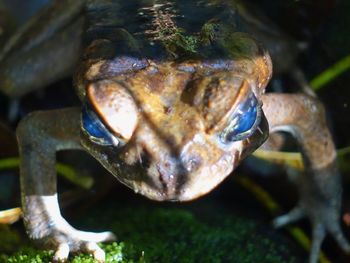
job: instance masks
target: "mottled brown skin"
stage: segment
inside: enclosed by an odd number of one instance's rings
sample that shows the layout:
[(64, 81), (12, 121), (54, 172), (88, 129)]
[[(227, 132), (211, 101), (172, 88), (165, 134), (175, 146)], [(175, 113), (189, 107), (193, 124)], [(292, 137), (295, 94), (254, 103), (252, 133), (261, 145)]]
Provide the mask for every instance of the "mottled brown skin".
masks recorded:
[[(127, 140), (127, 145), (117, 153), (119, 160), (118, 165), (125, 164), (132, 166), (140, 162), (147, 174), (146, 179), (144, 174), (138, 174), (136, 170), (127, 175), (115, 166), (115, 162), (105, 161), (100, 154), (108, 154), (102, 149), (95, 151), (95, 145), (84, 142), (84, 146), (90, 150), (97, 159), (121, 181), (136, 191), (152, 199), (161, 201), (165, 200), (182, 201), (191, 200), (208, 192), (224, 179), (233, 169), (242, 157), (243, 147), (248, 148), (252, 144), (253, 150), (265, 140), (266, 126), (256, 132), (263, 138), (245, 142), (240, 141), (228, 146), (220, 142), (218, 135), (228, 124), (231, 113), (245, 96), (249, 92), (253, 89), (259, 96), (261, 91), (258, 87), (264, 87), (269, 77), (259, 79), (256, 75), (269, 74), (271, 65), (267, 54), (263, 53), (254, 60), (239, 62), (232, 67), (225, 69), (212, 69), (205, 67), (203, 61), (180, 63), (170, 62), (162, 63), (148, 62), (148, 66), (141, 70), (132, 73), (132, 78), (128, 73), (119, 75), (89, 84), (87, 88), (88, 99), (99, 114), (116, 134)], [(131, 138), (122, 134), (120, 126), (116, 128), (111, 118), (118, 118), (118, 109), (125, 108), (125, 104), (133, 105), (137, 116), (137, 123), (133, 124), (134, 129)], [(235, 69), (240, 69), (248, 64), (252, 69), (250, 74)], [(120, 95), (124, 90), (130, 97), (122, 100)], [(182, 71), (185, 65), (192, 68), (191, 72)], [(143, 166), (143, 156), (147, 156), (148, 164)], [(265, 64), (258, 64), (263, 60)], [(88, 78), (95, 78), (89, 74)], [(265, 82), (257, 82), (261, 79)]]
[[(57, 198), (55, 166), (56, 151), (71, 149), (86, 150), (123, 183), (139, 193), (155, 200), (185, 201), (194, 199), (208, 192), (226, 178), (243, 159), (257, 148), (266, 140), (268, 132), (288, 131), (296, 138), (302, 150), (307, 175), (295, 178), (300, 194), (300, 202), (292, 212), (275, 220), (275, 225), (280, 226), (305, 216), (313, 223), (313, 245), (309, 262), (317, 262), (318, 254), (326, 232), (334, 236), (343, 249), (349, 251), (349, 246), (339, 227), (339, 218), (341, 199), (341, 188), (336, 163), (336, 153), (330, 133), (326, 125), (323, 107), (316, 98), (303, 94), (263, 94), (272, 73), (271, 59), (267, 52), (248, 34), (239, 32), (232, 20), (224, 21), (211, 36), (193, 50), (187, 50), (173, 37), (178, 35), (174, 13), (165, 14), (157, 10), (162, 7), (149, 6), (140, 10), (151, 12), (151, 27), (142, 38), (133, 23), (120, 25), (118, 19), (110, 21), (108, 16), (95, 11), (106, 3), (99, 1), (87, 1), (86, 9), (88, 25), (83, 55), (75, 77), (76, 87), (83, 104), (90, 106), (115, 140), (112, 145), (106, 146), (96, 143), (85, 129), (81, 119), (81, 109), (74, 108), (32, 113), (20, 122), (17, 133), (21, 157), (21, 185), (24, 220), (29, 236), (40, 245), (56, 250), (54, 261), (65, 261), (71, 251), (81, 251), (92, 253), (97, 260), (104, 261), (104, 253), (95, 243), (111, 240), (115, 237), (110, 232), (100, 233), (81, 232), (71, 227), (60, 214)], [(34, 35), (30, 33), (38, 22), (33, 22), (32, 26), (10, 41), (0, 60), (1, 67), (7, 68), (0, 77), (0, 90), (14, 97), (32, 90), (39, 80), (30, 81), (34, 74), (47, 74), (44, 84), (55, 78), (54, 73), (47, 72), (45, 64), (38, 63), (43, 59), (36, 51), (45, 45), (44, 28)], [(232, 123), (232, 114), (253, 93), (258, 101), (259, 109), (263, 103), (260, 123), (248, 138), (231, 142), (223, 141), (221, 136)], [(11, 80), (17, 71), (17, 66), (7, 67), (18, 60), (12, 48), (19, 45), (14, 40), (25, 42), (28, 37), (35, 42), (33, 54), (24, 47), (23, 51), (37, 67), (32, 70), (18, 69), (27, 78)], [(60, 30), (46, 37), (55, 43), (55, 35), (67, 36), (63, 32), (69, 32), (72, 21), (84, 21), (77, 17), (85, 2), (56, 1), (52, 9), (53, 13), (62, 8), (61, 4), (72, 6), (72, 14), (62, 18)], [(63, 73), (76, 62), (75, 58), (62, 62), (53, 55), (51, 59), (57, 64), (57, 70)], [(169, 26), (164, 43), (156, 34), (162, 31), (162, 22)], [(161, 55), (146, 51), (153, 40), (158, 45)], [(74, 40), (68, 47), (71, 53), (80, 42), (76, 34)], [(201, 32), (193, 34), (198, 39), (204, 39), (203, 26)], [(111, 1), (111, 8), (118, 9), (121, 2)], [(54, 17), (48, 17), (48, 24), (56, 25)], [(43, 49), (44, 54), (56, 54), (50, 49)], [(179, 5), (190, 3), (185, 1), (177, 1)], [(226, 18), (219, 15), (213, 21)], [(219, 50), (224, 55), (217, 55)]]

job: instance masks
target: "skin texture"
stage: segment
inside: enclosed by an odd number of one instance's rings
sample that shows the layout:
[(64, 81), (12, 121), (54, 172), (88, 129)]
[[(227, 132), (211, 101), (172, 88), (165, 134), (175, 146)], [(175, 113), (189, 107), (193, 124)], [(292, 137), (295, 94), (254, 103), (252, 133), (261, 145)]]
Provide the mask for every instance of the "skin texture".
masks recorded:
[[(21, 161), (21, 183), (24, 220), (29, 236), (42, 246), (56, 250), (54, 261), (65, 261), (70, 252), (81, 251), (92, 253), (97, 260), (104, 261), (104, 253), (95, 242), (114, 240), (114, 235), (108, 232), (100, 233), (81, 232), (71, 227), (61, 216), (57, 200), (55, 165), (55, 155), (58, 150), (76, 149), (85, 150), (93, 156), (120, 181), (136, 192), (158, 201), (188, 201), (207, 193), (225, 179), (243, 159), (261, 145), (267, 138), (268, 132), (289, 131), (301, 146), (307, 174), (294, 178), (300, 192), (300, 203), (290, 214), (277, 218), (274, 223), (278, 227), (305, 216), (313, 223), (313, 245), (309, 262), (316, 262), (321, 244), (326, 233), (333, 235), (343, 249), (349, 251), (349, 246), (339, 227), (339, 218), (341, 199), (341, 188), (335, 160), (335, 148), (325, 120), (323, 107), (317, 99), (305, 94), (264, 94), (264, 90), (272, 74), (272, 63), (268, 52), (245, 31), (250, 28), (239, 22), (238, 13), (232, 12), (234, 5), (196, 5), (196, 1), (155, 2), (151, 1), (67, 1), (57, 1), (46, 11), (59, 16), (61, 23), (56, 23), (56, 15), (46, 17), (49, 28), (38, 28), (38, 18), (11, 40), (2, 53), (0, 64), (5, 69), (0, 76), (0, 89), (15, 98), (33, 89), (47, 84), (57, 78), (56, 72), (46, 72), (47, 65), (42, 63), (45, 53), (57, 67), (57, 71), (63, 74), (76, 63), (77, 56), (61, 61), (52, 50), (61, 50), (66, 36), (74, 32), (72, 39), (66, 47), (72, 55), (76, 49), (83, 49), (75, 74), (75, 86), (84, 108), (90, 110), (108, 132), (111, 141), (106, 145), (95, 139), (85, 127), (81, 118), (81, 109), (75, 108), (32, 113), (20, 122), (17, 131)], [(252, 96), (257, 102), (257, 121), (247, 136), (231, 141), (227, 140), (230, 129), (234, 126), (233, 117)], [(30, 66), (23, 68), (13, 48), (20, 45)], [(39, 74), (46, 75), (42, 83), (33, 76)], [(68, 5), (70, 12), (61, 13), (62, 5)], [(125, 12), (131, 15), (127, 20), (120, 19)], [(19, 72), (23, 78), (10, 78)], [(26, 49), (25, 44), (29, 38), (31, 46)], [(52, 48), (43, 48), (51, 42)], [(84, 36), (81, 42), (80, 37), (82, 31)]]
[[(98, 152), (94, 156), (121, 181), (136, 191), (152, 199), (161, 201), (165, 200), (182, 201), (191, 200), (208, 192), (225, 178), (237, 164), (238, 160), (242, 158), (243, 149), (254, 148), (265, 140), (266, 125), (262, 121), (261, 129), (256, 131), (257, 136), (255, 140), (235, 142), (228, 146), (219, 141), (218, 135), (228, 124), (231, 111), (235, 109), (246, 92), (251, 92), (251, 88), (243, 79), (236, 76), (232, 77), (230, 72), (214, 72), (207, 76), (198, 75), (194, 72), (188, 73), (177, 70), (179, 64), (172, 64), (158, 65), (156, 74), (153, 65), (151, 71), (147, 68), (136, 73), (131, 78), (123, 76), (106, 81), (105, 80), (92, 84), (87, 88), (88, 98), (99, 113), (107, 119), (114, 130), (118, 129), (118, 134), (123, 134), (122, 128), (114, 124), (112, 118), (120, 119), (124, 113), (118, 109), (125, 109), (125, 104), (135, 106), (129, 110), (137, 116), (132, 137), (124, 136), (128, 141), (127, 145), (118, 152), (118, 165), (134, 166), (140, 162), (147, 174), (147, 179), (135, 169), (129, 176), (122, 175), (115, 166), (115, 162), (107, 161), (99, 156), (103, 152), (112, 159), (112, 155), (103, 149), (96, 150), (93, 144), (83, 144), (92, 152)], [(121, 92), (128, 92), (129, 97), (123, 101)], [(226, 94), (225, 98), (221, 98), (222, 92)], [(206, 101), (208, 96), (210, 101), (209, 106)]]
[(270, 132), (286, 131), (291, 133), (300, 145), (305, 166), (305, 175), (299, 175), (293, 179), (298, 188), (300, 199), (298, 205), (286, 215), (279, 217), (274, 220), (274, 226), (279, 227), (295, 221), (304, 217), (308, 217), (312, 224), (312, 244), (309, 262), (317, 262), (320, 246), (327, 232), (329, 232), (337, 241), (344, 251), (349, 251), (349, 245), (342, 234), (339, 223), (340, 217), (341, 200), (341, 190), (340, 177), (336, 162), (336, 153), (333, 141), (326, 124), (324, 108), (316, 98), (303, 94), (266, 94), (262, 98), (264, 104), (263, 109), (268, 119), (270, 127)]

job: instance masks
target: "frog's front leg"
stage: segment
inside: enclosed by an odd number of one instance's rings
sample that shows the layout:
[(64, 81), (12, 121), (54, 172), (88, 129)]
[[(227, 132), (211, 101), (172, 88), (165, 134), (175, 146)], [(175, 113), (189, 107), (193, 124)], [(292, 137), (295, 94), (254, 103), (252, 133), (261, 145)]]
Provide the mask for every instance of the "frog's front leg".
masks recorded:
[(309, 262), (316, 263), (322, 242), (328, 231), (337, 241), (344, 251), (350, 252), (350, 245), (344, 237), (340, 227), (341, 191), (342, 193), (340, 178), (336, 162), (336, 150), (329, 130), (326, 124), (324, 108), (316, 98), (303, 94), (278, 94), (272, 93), (263, 96), (263, 109), (270, 126), (270, 132), (283, 131), (290, 132), (297, 140), (301, 148), (305, 169), (305, 175), (296, 178), (296, 182), (300, 196), (299, 204), (289, 213), (275, 219), (274, 226), (279, 227), (299, 219), (305, 216), (311, 220), (312, 226), (312, 245)]
[(34, 112), (21, 121), (17, 129), (17, 134), (19, 145), (21, 160), (20, 168), (22, 201), (24, 222), (30, 238), (36, 242), (41, 246), (56, 250), (54, 261), (65, 261), (72, 250), (73, 252), (82, 251), (92, 253), (98, 261), (104, 261), (104, 252), (98, 247), (96, 243), (115, 239), (111, 232), (97, 233), (83, 232), (75, 229), (67, 223), (60, 213), (57, 197), (55, 164), (56, 162), (56, 152), (60, 150), (75, 149), (82, 149), (80, 142), (80, 109), (76, 108), (70, 108), (61, 110), (38, 112)]

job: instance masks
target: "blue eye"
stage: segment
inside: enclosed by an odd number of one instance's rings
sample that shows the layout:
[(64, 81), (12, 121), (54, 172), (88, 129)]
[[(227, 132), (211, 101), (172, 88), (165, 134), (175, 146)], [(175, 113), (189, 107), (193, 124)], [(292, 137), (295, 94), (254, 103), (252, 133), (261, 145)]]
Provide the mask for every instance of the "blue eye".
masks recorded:
[(82, 127), (84, 132), (88, 134), (90, 139), (96, 143), (102, 145), (117, 145), (118, 143), (118, 139), (113, 136), (108, 130), (98, 117), (92, 110), (87, 107), (89, 106), (85, 106), (83, 109), (82, 114)]
[(224, 130), (221, 135), (222, 142), (230, 142), (247, 139), (254, 131), (260, 121), (261, 110), (258, 102), (253, 93), (244, 102), (240, 104), (233, 114), (231, 120), (230, 124)]

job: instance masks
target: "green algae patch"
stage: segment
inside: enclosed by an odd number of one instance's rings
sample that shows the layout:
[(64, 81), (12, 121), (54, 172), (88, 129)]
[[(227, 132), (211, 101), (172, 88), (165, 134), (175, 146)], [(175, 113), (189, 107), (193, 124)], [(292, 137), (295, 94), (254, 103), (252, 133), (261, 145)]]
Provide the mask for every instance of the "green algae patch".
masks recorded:
[[(159, 262), (237, 262), (241, 263), (260, 262), (278, 263), (287, 262), (298, 262), (296, 258), (290, 254), (290, 250), (287, 244), (283, 245), (285, 240), (281, 241), (281, 237), (250, 220), (229, 215), (212, 215), (214, 210), (210, 209), (206, 212), (195, 213), (191, 210), (171, 207), (144, 205), (132, 205), (128, 208), (104, 206), (89, 213), (90, 217), (79, 223), (85, 229), (94, 229), (98, 228), (109, 229), (116, 233), (120, 243), (100, 244), (106, 253), (106, 262), (126, 262), (130, 263)], [(0, 255), (0, 262), (30, 262), (35, 263), (50, 262), (53, 252), (39, 250), (32, 248), (24, 247), (11, 256), (5, 255)], [(79, 254), (70, 257), (70, 262), (79, 263), (91, 263), (96, 261), (89, 255)]]

